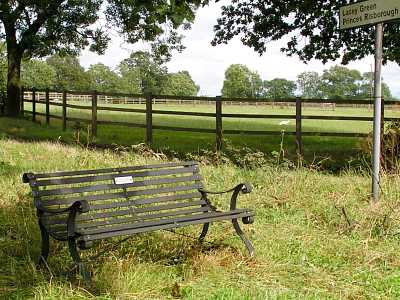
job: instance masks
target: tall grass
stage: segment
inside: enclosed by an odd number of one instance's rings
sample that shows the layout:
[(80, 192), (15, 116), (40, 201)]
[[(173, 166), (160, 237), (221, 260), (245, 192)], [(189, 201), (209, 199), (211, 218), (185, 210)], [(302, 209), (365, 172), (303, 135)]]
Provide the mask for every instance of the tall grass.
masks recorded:
[[(40, 239), (30, 188), (21, 182), (21, 174), (28, 171), (40, 172), (45, 171), (82, 169), (143, 164), (165, 160), (164, 155), (155, 155), (149, 152), (144, 155), (129, 151), (91, 150), (84, 147), (64, 145), (58, 142), (24, 142), (5, 137), (0, 142), (0, 297), (7, 299), (90, 299), (96, 297), (100, 299), (164, 299), (173, 298), (196, 299), (394, 299), (400, 298), (399, 217), (399, 175), (383, 176), (383, 198), (380, 204), (373, 206), (369, 205), (370, 176), (349, 171), (334, 175), (304, 168), (294, 170), (268, 165), (253, 169), (240, 168), (228, 163), (217, 165), (205, 165), (200, 168), (208, 188), (218, 190), (243, 181), (253, 182), (254, 192), (238, 200), (241, 206), (254, 208), (257, 214), (255, 224), (244, 227), (256, 246), (256, 256), (250, 259), (230, 223), (216, 223), (211, 226), (208, 242), (203, 246), (192, 240), (163, 231), (137, 236), (109, 252), (91, 265), (95, 287), (90, 289), (77, 278), (68, 278), (61, 274), (71, 262), (65, 243), (51, 242), (50, 273), (45, 269), (37, 269), (35, 263), (40, 250)], [(213, 199), (217, 206), (228, 208), (229, 195)], [(201, 228), (194, 226), (180, 230), (186, 235), (197, 236)], [(92, 253), (113, 245), (114, 241), (105, 241), (94, 247)]]

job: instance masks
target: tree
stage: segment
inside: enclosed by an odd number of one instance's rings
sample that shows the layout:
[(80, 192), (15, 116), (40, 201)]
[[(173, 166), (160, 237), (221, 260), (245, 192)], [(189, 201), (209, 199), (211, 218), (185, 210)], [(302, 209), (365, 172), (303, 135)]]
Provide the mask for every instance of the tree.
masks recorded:
[(264, 82), (265, 94), (263, 95), (267, 98), (272, 99), (284, 99), (296, 97), (295, 96), (296, 85), (295, 82), (285, 79), (278, 78), (272, 79), (274, 80)]
[(90, 84), (90, 89), (99, 91), (104, 92), (119, 92), (118, 83), (120, 79), (118, 75), (107, 66), (101, 63), (96, 63), (98, 64), (91, 65), (89, 69), (86, 74), (89, 78)]
[(83, 91), (89, 89), (89, 81), (86, 75), (85, 70), (80, 64), (78, 57), (68, 55), (66, 56), (54, 55), (45, 60), (49, 65), (53, 67), (56, 72), (56, 80), (54, 85), (55, 89), (60, 90), (72, 90)]
[(338, 98), (340, 99), (357, 98), (359, 94), (359, 89), (360, 83), (362, 79), (361, 73), (357, 70), (352, 70), (342, 66), (337, 65), (323, 71), (322, 80), (322, 88), (324, 93), (324, 97), (330, 99)]
[(187, 71), (183, 71), (176, 73), (171, 73), (167, 75), (161, 86), (161, 94), (165, 95), (186, 96), (196, 96), (199, 91), (199, 86), (197, 86)]
[[(350, 61), (360, 59), (373, 53), (374, 27), (368, 26), (346, 30), (339, 30), (338, 12), (341, 6), (355, 2), (351, 0), (328, 0), (324, 1), (306, 0), (293, 0), (289, 1), (275, 0), (234, 0), (222, 7), (222, 16), (218, 19), (217, 24), (214, 28), (215, 34), (212, 44), (226, 43), (237, 35), (243, 43), (262, 54), (266, 51), (268, 42), (286, 37), (289, 39), (286, 45), (280, 50), (288, 55), (298, 55), (302, 61), (308, 61), (314, 58), (325, 62), (342, 58), (342, 63), (346, 64)], [(394, 61), (400, 64), (400, 41), (398, 37), (400, 33), (400, 23), (389, 23), (385, 25), (384, 54), (384, 61)]]
[(297, 77), (297, 86), (300, 92), (302, 97), (308, 99), (318, 99), (323, 98), (322, 87), (322, 80), (320, 75), (316, 72), (310, 71), (312, 72), (306, 72), (300, 73)]
[[(130, 43), (135, 43), (141, 40), (150, 42), (155, 41), (158, 46), (158, 53), (164, 54), (179, 43), (181, 39), (177, 32), (178, 28), (183, 24), (187, 25), (194, 20), (195, 12), (198, 7), (206, 4), (209, 0), (187, 0), (175, 1), (161, 0), (157, 1), (127, 0), (110, 1), (100, 0), (14, 0), (12, 1), (0, 1), (0, 39), (5, 39), (7, 47), (7, 59), (8, 63), (7, 86), (8, 99), (6, 105), (6, 113), (11, 116), (18, 116), (20, 108), (19, 102), (20, 94), (20, 75), (22, 58), (43, 57), (56, 53), (76, 54), (85, 47), (102, 54), (107, 46), (109, 39), (107, 32), (103, 28), (113, 27)], [(97, 22), (102, 15), (104, 15), (108, 26), (101, 27), (101, 23)]]
[[(359, 98), (364, 99), (372, 99), (374, 95), (373, 93), (374, 83), (374, 73), (372, 72), (364, 72), (362, 76), (362, 82), (359, 88)], [(389, 87), (386, 83), (382, 81), (382, 94), (384, 99), (389, 100), (393, 99), (393, 97), (391, 91)]]
[(232, 98), (236, 97), (241, 98), (252, 98), (259, 97), (262, 95), (263, 85), (262, 81), (258, 73), (252, 71), (247, 67), (243, 65), (239, 64), (234, 64), (229, 66), (225, 72), (225, 79), (223, 84), (222, 93), (222, 97)]
[(123, 78), (126, 78), (126, 80), (131, 81), (134, 85), (137, 84), (140, 88), (140, 92), (145, 93), (160, 94), (162, 82), (164, 81), (166, 76), (168, 72), (166, 67), (162, 64), (165, 62), (160, 60), (149, 52), (143, 51), (138, 51), (132, 53), (129, 58), (125, 59), (120, 63), (119, 67), (119, 71)]
[(7, 58), (6, 45), (5, 43), (0, 41), (0, 94), (6, 89), (7, 83)]
[(53, 88), (56, 80), (56, 72), (53, 67), (48, 64), (44, 61), (38, 60), (30, 60), (22, 63), (22, 82), (24, 87), (42, 89), (49, 88)]

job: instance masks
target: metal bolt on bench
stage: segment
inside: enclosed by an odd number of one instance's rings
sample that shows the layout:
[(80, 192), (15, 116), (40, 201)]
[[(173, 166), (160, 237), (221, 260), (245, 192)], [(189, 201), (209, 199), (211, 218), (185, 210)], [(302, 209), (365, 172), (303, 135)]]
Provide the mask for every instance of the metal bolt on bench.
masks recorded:
[[(67, 241), (72, 259), (81, 272), (85, 280), (89, 281), (90, 277), (81, 258), (79, 250), (87, 249), (96, 241), (114, 237), (127, 236), (158, 230), (169, 230), (190, 225), (203, 224), (203, 228), (198, 240), (204, 241), (211, 222), (230, 220), (236, 232), (245, 244), (251, 256), (254, 255), (254, 247), (241, 228), (238, 221), (240, 218), (244, 224), (251, 224), (254, 220), (254, 211), (249, 209), (237, 209), (237, 198), (240, 193), (251, 193), (252, 187), (247, 183), (242, 183), (231, 189), (221, 192), (211, 192), (204, 189), (197, 161), (188, 162), (171, 163), (104, 169), (60, 172), (36, 174), (27, 172), (23, 176), (23, 182), (30, 185), (35, 203), (42, 240), (42, 248), (39, 263), (47, 263), (50, 237), (60, 241)], [(210, 203), (208, 195), (232, 192), (230, 211), (220, 211)]]

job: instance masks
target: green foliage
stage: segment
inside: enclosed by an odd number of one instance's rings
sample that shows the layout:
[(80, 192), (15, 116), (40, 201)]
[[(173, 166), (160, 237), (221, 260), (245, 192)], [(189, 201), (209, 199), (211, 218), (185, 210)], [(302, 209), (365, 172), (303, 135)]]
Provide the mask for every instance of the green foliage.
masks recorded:
[(196, 96), (198, 93), (200, 87), (195, 84), (188, 71), (180, 71), (182, 72), (168, 74), (162, 83), (161, 88), (161, 94), (165, 95), (188, 96)]
[[(245, 45), (253, 48), (261, 54), (266, 52), (268, 42), (272, 40), (278, 40), (284, 37), (288, 37), (287, 45), (280, 50), (288, 55), (298, 55), (300, 59), (306, 62), (315, 59), (325, 62), (342, 58), (342, 62), (346, 64), (351, 61), (363, 58), (373, 53), (374, 26), (367, 26), (346, 30), (339, 30), (338, 12), (341, 6), (354, 2), (349, 0), (331, 0), (325, 1), (303, 0), (286, 1), (276, 0), (267, 1), (261, 0), (243, 0), (241, 1), (233, 1), (222, 7), (222, 17), (218, 18), (218, 23), (215, 27), (215, 37), (212, 44), (226, 43), (237, 35)], [(384, 61), (394, 61), (400, 64), (400, 41), (398, 37), (400, 30), (400, 23), (389, 23), (385, 25), (384, 54)]]
[(345, 99), (354, 98), (358, 97), (359, 93), (359, 83), (362, 79), (361, 73), (357, 70), (352, 70), (342, 66), (334, 66), (327, 70), (324, 70), (322, 77), (322, 87), (325, 97), (329, 99)]
[(118, 75), (114, 72), (107, 66), (101, 63), (96, 63), (98, 64), (91, 65), (89, 69), (86, 74), (90, 82), (90, 89), (99, 91), (104, 92), (120, 92), (119, 85), (119, 81), (120, 79)]
[(81, 66), (78, 58), (74, 56), (67, 56), (53, 55), (46, 60), (49, 65), (52, 66), (56, 73), (55, 89), (60, 90), (71, 90), (84, 91), (90, 89), (90, 84), (85, 72), (84, 68)]
[[(114, 1), (96, 0), (18, 0), (0, 2), (0, 39), (5, 39), (7, 43), (9, 69), (7, 114), (16, 117), (19, 113), (20, 70), (22, 57), (44, 57), (55, 53), (76, 55), (83, 49), (87, 47), (100, 54), (104, 53), (110, 39), (107, 30), (113, 28), (131, 44), (140, 41), (155, 42), (154, 48), (159, 55), (167, 56), (171, 49), (180, 49), (179, 45), (182, 39), (177, 30), (182, 24), (186, 28), (194, 20), (195, 12), (199, 6), (207, 4), (209, 0), (194, 0), (172, 1), (165, 0), (155, 1), (129, 0)], [(89, 84), (81, 82), (73, 89), (81, 89)], [(100, 16), (107, 20), (107, 26), (101, 26)], [(70, 87), (66, 82), (58, 87), (64, 88)], [(58, 75), (63, 73), (56, 69)], [(76, 74), (72, 76), (80, 76)]]
[[(369, 99), (373, 98), (374, 84), (374, 73), (370, 72), (367, 72), (362, 75), (362, 83), (360, 84), (359, 91), (359, 97), (363, 99)], [(385, 82), (382, 82), (382, 94), (384, 98), (384, 99), (389, 100), (393, 99), (390, 88), (389, 87)]]
[(55, 69), (44, 61), (38, 60), (30, 60), (22, 63), (22, 83), (24, 87), (29, 88), (33, 87), (38, 89), (53, 88), (56, 83), (56, 77), (57, 75)]
[(121, 75), (126, 81), (131, 83), (136, 84), (140, 87), (140, 92), (143, 93), (160, 94), (162, 82), (164, 81), (167, 74), (167, 68), (155, 57), (151, 55), (151, 53), (143, 51), (138, 51), (132, 53), (129, 58), (123, 60), (119, 65), (119, 71)]
[(296, 97), (295, 96), (296, 85), (295, 82), (286, 79), (276, 78), (270, 81), (264, 81), (265, 94), (263, 95), (267, 98), (272, 99), (284, 99)]
[(303, 98), (310, 99), (319, 99), (324, 97), (322, 89), (322, 80), (319, 74), (316, 72), (310, 71), (312, 72), (306, 72), (300, 73), (297, 77), (297, 86), (300, 92), (300, 94)]
[(239, 64), (232, 64), (225, 72), (225, 79), (223, 85), (222, 92), (222, 96), (228, 98), (233, 97), (246, 98), (250, 98), (261, 97), (263, 88), (262, 81), (258, 73), (250, 70), (249, 68), (243, 65)]

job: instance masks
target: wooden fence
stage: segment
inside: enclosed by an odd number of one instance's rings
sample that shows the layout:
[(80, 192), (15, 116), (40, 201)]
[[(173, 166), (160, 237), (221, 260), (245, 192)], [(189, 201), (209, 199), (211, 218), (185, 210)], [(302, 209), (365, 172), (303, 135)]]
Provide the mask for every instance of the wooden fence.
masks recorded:
[[(366, 133), (334, 132), (306, 132), (302, 130), (302, 120), (332, 120), (373, 122), (373, 117), (358, 116), (326, 116), (302, 115), (302, 109), (306, 106), (320, 105), (325, 108), (328, 102), (333, 105), (339, 105), (359, 107), (371, 107), (373, 100), (347, 100), (305, 99), (299, 98), (281, 100), (237, 98), (229, 99), (218, 97), (190, 97), (111, 93), (87, 92), (39, 90), (26, 90), (21, 93), (21, 112), (31, 114), (33, 122), (37, 116), (44, 116), (46, 124), (50, 124), (50, 118), (60, 119), (62, 123), (62, 129), (66, 130), (68, 121), (84, 122), (91, 125), (91, 138), (94, 143), (96, 139), (98, 125), (113, 125), (142, 128), (146, 129), (146, 143), (150, 146), (153, 142), (153, 130), (162, 130), (205, 133), (216, 134), (216, 149), (220, 150), (223, 145), (223, 134), (236, 135), (234, 134), (280, 136), (282, 131), (256, 130), (223, 130), (223, 118), (250, 119), (294, 119), (296, 123), (295, 132), (285, 132), (285, 135), (295, 136), (297, 150), (300, 155), (303, 151), (302, 137), (307, 136), (350, 137), (367, 137)], [(223, 113), (223, 107), (225, 103), (250, 103), (254, 105), (268, 104), (273, 105), (286, 105), (295, 107), (295, 114), (284, 115), (280, 114), (261, 114)], [(195, 116), (215, 119), (215, 129), (153, 125), (153, 115)], [(190, 112), (153, 109), (153, 103), (165, 103), (166, 100), (174, 100), (183, 103), (212, 103), (215, 107), (215, 113), (205, 112)], [(146, 118), (145, 124), (129, 122), (98, 120), (98, 111), (125, 112), (145, 114)], [(145, 109), (140, 109), (104, 106), (100, 106), (101, 103), (111, 103), (104, 101), (107, 97), (111, 98), (115, 97), (124, 98), (127, 103), (145, 104)], [(91, 119), (75, 118), (68, 116), (67, 108), (91, 111)], [(382, 105), (382, 126), (385, 121), (400, 121), (400, 118), (384, 117), (384, 107), (390, 105), (396, 108), (400, 108), (400, 102), (394, 101), (384, 101), (385, 105)], [(61, 107), (61, 116), (50, 114), (50, 106), (56, 106)], [(71, 104), (67, 102), (67, 97), (73, 97), (89, 105)], [(45, 104), (45, 112), (37, 112), (36, 104)], [(24, 110), (24, 103), (32, 103), (32, 111)]]

